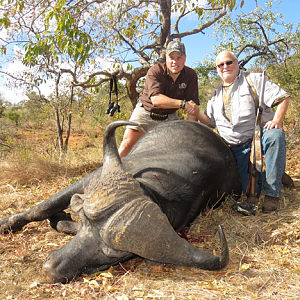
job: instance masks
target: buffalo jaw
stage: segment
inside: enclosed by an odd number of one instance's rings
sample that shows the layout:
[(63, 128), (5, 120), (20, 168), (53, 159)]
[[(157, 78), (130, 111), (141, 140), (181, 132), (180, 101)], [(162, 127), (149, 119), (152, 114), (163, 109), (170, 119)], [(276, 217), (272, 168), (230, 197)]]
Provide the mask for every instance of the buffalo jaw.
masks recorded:
[(229, 263), (229, 251), (225, 236), (221, 226), (219, 228), (222, 249), (220, 257), (206, 252), (200, 249), (181, 238), (178, 235), (170, 224), (166, 216), (156, 203), (144, 197), (132, 201), (114, 213), (100, 229), (100, 234), (106, 244), (115, 249), (132, 253), (149, 260), (161, 263), (168, 263), (190, 267), (196, 267), (207, 270), (216, 270), (224, 268)]

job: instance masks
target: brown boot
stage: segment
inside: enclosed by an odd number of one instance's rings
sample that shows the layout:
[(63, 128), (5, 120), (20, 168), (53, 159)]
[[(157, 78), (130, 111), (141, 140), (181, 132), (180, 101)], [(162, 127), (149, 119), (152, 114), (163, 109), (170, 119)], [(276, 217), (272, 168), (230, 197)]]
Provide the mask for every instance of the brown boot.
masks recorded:
[(278, 197), (274, 197), (266, 195), (264, 201), (262, 208), (262, 212), (265, 213), (270, 213), (277, 210), (278, 208), (278, 203), (279, 199)]
[(294, 183), (293, 180), (288, 174), (284, 173), (282, 178), (282, 182), (283, 186), (290, 188), (293, 188), (294, 187)]
[(245, 202), (250, 203), (256, 205), (258, 205), (259, 199), (255, 198), (257, 197), (251, 196), (249, 197), (245, 200)]

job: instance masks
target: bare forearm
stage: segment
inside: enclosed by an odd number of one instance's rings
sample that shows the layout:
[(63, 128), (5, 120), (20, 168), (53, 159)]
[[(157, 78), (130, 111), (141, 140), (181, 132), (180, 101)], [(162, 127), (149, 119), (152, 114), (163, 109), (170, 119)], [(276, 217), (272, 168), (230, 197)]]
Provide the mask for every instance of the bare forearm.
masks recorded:
[(287, 111), (290, 100), (290, 98), (286, 98), (288, 99), (283, 100), (278, 106), (275, 113), (273, 120), (274, 121), (280, 124), (281, 124), (285, 115)]
[(188, 114), (188, 120), (194, 121), (198, 121), (198, 118), (195, 116), (191, 114)]
[(181, 108), (185, 110), (188, 114), (188, 119), (197, 121), (197, 118), (195, 114), (195, 106), (199, 107), (192, 101), (180, 100), (179, 100), (168, 97), (162, 94), (158, 94), (151, 97), (151, 100), (154, 106), (155, 106), (162, 109), (179, 109)]
[(281, 102), (278, 106), (274, 115), (273, 120), (270, 121), (265, 124), (264, 128), (265, 128), (268, 130), (273, 129), (273, 128), (282, 130), (282, 122), (288, 108), (289, 102), (290, 102), (290, 98), (287, 98)]
[(212, 128), (210, 118), (208, 116), (203, 113), (199, 111), (197, 116), (199, 121), (200, 122)]
[(155, 95), (150, 98), (151, 100), (153, 105), (159, 108), (164, 109), (180, 108), (181, 101), (166, 96), (162, 94), (158, 94), (156, 95)]

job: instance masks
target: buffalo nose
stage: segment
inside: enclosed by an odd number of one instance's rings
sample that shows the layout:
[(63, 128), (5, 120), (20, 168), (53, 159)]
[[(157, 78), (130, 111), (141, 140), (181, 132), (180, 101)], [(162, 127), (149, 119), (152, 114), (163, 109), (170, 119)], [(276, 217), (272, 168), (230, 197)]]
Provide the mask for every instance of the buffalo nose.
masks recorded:
[(59, 274), (57, 274), (57, 268), (54, 267), (54, 257), (53, 252), (50, 252), (43, 267), (42, 273), (45, 278), (47, 283), (62, 283), (64, 284), (69, 282), (70, 280), (66, 277)]

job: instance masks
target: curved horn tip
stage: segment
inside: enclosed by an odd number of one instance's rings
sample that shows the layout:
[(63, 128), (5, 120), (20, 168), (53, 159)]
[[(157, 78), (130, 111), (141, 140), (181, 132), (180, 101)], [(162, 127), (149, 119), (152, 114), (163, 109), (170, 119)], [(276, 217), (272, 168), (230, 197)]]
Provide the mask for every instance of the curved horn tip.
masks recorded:
[(221, 241), (221, 247), (222, 245), (220, 260), (220, 267), (221, 269), (227, 266), (229, 262), (229, 250), (225, 235), (223, 229), (221, 225), (219, 225), (219, 234)]
[(122, 126), (129, 125), (133, 126), (137, 126), (139, 124), (130, 121), (124, 120), (116, 120), (118, 121), (114, 121), (109, 124), (106, 129), (109, 130)]

